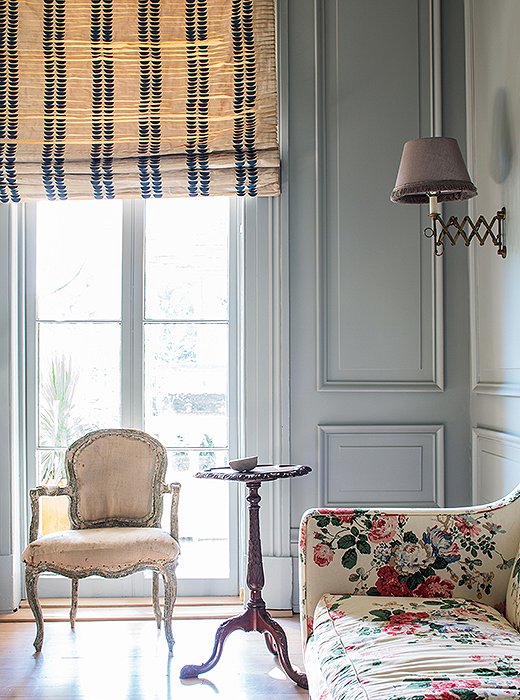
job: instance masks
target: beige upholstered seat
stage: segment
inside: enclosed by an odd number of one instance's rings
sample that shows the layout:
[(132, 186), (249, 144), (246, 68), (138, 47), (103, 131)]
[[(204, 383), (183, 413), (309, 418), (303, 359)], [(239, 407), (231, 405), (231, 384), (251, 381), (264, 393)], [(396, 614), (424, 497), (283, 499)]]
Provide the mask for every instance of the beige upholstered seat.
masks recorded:
[(70, 530), (46, 535), (38, 539), (28, 547), (25, 562), (33, 566), (45, 564), (63, 567), (70, 570), (79, 569), (104, 569), (111, 572), (120, 572), (137, 563), (149, 561), (150, 552), (154, 552), (155, 562), (164, 564), (177, 559), (179, 552), (179, 544), (167, 532), (158, 528), (136, 528), (130, 527), (118, 528), (114, 527), (83, 530)]
[[(95, 574), (110, 578), (121, 577), (147, 568), (153, 571), (153, 605), (158, 628), (162, 617), (159, 602), (159, 574), (163, 575), (165, 591), (164, 620), (166, 637), (171, 652), (173, 643), (171, 621), (176, 592), (175, 570), (180, 550), (178, 540), (178, 508), (179, 484), (165, 484), (166, 450), (156, 439), (141, 431), (122, 429), (94, 431), (79, 439), (66, 451), (67, 486), (54, 488), (41, 486), (31, 490), (32, 519), (29, 544), (22, 555), (26, 568), (27, 597), (38, 626), (34, 646), (40, 652), (43, 641), (43, 618), (37, 595), (37, 579), (42, 572), (49, 571), (70, 577), (72, 582), (71, 624), (74, 628), (77, 607), (78, 579)], [(39, 511), (39, 496), (66, 495), (70, 498), (69, 513), (72, 529), (38, 537)], [(172, 494), (170, 534), (161, 529), (162, 497), (167, 491)]]

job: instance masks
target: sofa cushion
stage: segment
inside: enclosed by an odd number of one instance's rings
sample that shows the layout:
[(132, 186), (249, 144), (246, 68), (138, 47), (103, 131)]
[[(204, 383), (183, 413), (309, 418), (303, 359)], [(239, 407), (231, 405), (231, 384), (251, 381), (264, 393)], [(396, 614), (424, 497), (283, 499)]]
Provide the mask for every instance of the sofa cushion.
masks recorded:
[(329, 700), (331, 696), (328, 691), (327, 682), (320, 668), (320, 656), (318, 650), (316, 649), (317, 643), (313, 634), (308, 638), (305, 650), (305, 671), (307, 676), (309, 692), (311, 700)]
[(62, 531), (42, 536), (28, 545), (22, 556), (23, 563), (33, 566), (46, 565), (70, 571), (78, 571), (101, 570), (111, 572), (123, 571), (128, 568), (149, 563), (165, 564), (176, 560), (180, 552), (178, 542), (161, 528), (113, 527)]
[(471, 700), (484, 697), (503, 698), (520, 697), (520, 636), (497, 610), (482, 604), (460, 599), (428, 599), (420, 598), (324, 595), (317, 606), (314, 621), (313, 636), (306, 648), (306, 665), (313, 699), (325, 698), (347, 700)]

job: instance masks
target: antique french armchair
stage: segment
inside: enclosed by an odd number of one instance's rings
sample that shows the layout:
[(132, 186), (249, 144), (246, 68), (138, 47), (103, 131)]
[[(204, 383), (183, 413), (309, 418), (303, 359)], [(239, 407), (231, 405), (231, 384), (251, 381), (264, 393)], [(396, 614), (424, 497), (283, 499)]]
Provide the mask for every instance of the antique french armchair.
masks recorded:
[[(146, 569), (153, 571), (152, 591), (154, 615), (159, 629), (162, 619), (159, 597), (159, 575), (164, 579), (164, 629), (170, 653), (173, 645), (171, 622), (177, 587), (175, 571), (180, 551), (178, 540), (178, 507), (180, 484), (164, 482), (167, 460), (166, 450), (156, 439), (142, 431), (126, 429), (107, 429), (90, 432), (72, 444), (65, 453), (67, 485), (53, 488), (42, 486), (30, 490), (32, 513), (29, 543), (22, 556), (26, 571), (27, 598), (35, 618), (37, 629), (34, 646), (38, 653), (43, 645), (43, 616), (37, 593), (38, 576), (44, 572), (53, 572), (70, 578), (72, 595), (70, 622), (74, 630), (77, 607), (79, 579), (94, 575), (115, 579)], [(38, 537), (40, 496), (68, 495), (71, 529)], [(161, 528), (164, 493), (171, 493), (170, 534)]]

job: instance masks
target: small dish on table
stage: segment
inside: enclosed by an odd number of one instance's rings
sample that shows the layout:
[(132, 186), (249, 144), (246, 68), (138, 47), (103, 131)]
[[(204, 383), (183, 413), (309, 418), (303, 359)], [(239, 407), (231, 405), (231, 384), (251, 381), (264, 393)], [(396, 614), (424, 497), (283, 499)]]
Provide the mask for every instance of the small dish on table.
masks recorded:
[(253, 457), (248, 457), (229, 461), (229, 466), (233, 469), (237, 471), (251, 471), (257, 466), (258, 462), (258, 456), (251, 456)]

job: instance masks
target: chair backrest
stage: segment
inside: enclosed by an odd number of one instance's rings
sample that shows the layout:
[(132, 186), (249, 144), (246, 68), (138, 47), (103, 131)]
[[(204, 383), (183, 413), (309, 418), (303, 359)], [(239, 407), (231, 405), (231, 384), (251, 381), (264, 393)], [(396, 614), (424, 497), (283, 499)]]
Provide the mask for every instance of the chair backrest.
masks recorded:
[(66, 469), (69, 486), (72, 492), (69, 512), (72, 528), (79, 529), (113, 526), (126, 526), (159, 527), (162, 513), (162, 490), (167, 462), (166, 449), (154, 438), (143, 431), (126, 429), (108, 429), (91, 432), (74, 442), (66, 452)]

